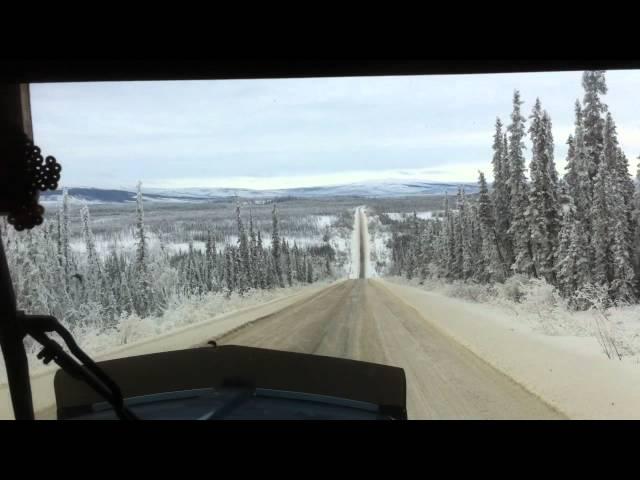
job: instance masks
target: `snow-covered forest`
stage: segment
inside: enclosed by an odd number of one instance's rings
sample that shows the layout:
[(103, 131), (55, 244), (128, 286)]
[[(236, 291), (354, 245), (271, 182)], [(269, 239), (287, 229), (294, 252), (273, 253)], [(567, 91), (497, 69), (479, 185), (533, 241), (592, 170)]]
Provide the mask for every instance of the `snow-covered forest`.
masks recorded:
[[(351, 228), (352, 214), (345, 212), (348, 219), (335, 216), (315, 216), (313, 223), (308, 217), (286, 218), (284, 234), (277, 203), (260, 205), (261, 221), (255, 223), (251, 208), (242, 207), (240, 202), (226, 202), (217, 212), (224, 210), (225, 221), (208, 221), (204, 217), (191, 222), (183, 210), (188, 224), (171, 228), (165, 222), (150, 229), (145, 219), (145, 201), (139, 184), (132, 225), (127, 228), (122, 207), (115, 217), (118, 221), (108, 226), (109, 216), (92, 219), (89, 206), (81, 203), (78, 214), (77, 201), (64, 192), (59, 206), (40, 228), (18, 233), (4, 222), (0, 228), (20, 309), (28, 312), (54, 315), (76, 334), (78, 341), (90, 350), (95, 336), (112, 337), (106, 342), (112, 346), (128, 342), (141, 335), (132, 334), (146, 318), (159, 318), (187, 303), (213, 301), (222, 312), (226, 303), (241, 306), (252, 303), (253, 296), (266, 301), (279, 291), (337, 278), (342, 275), (345, 254), (335, 248), (343, 237), (349, 238), (343, 224)], [(267, 209), (270, 217), (269, 225), (265, 225)], [(182, 319), (179, 324), (188, 324), (190, 319)], [(166, 325), (154, 330), (166, 331)], [(96, 235), (94, 225), (98, 226), (100, 233)], [(297, 235), (287, 239), (287, 233)]]
[[(552, 286), (571, 309), (582, 310), (599, 303), (608, 306), (636, 303), (640, 297), (640, 169), (635, 182), (629, 170), (629, 160), (618, 144), (615, 122), (602, 97), (607, 93), (604, 71), (586, 71), (582, 75), (583, 99), (575, 102), (575, 132), (567, 138), (568, 148), (566, 171), (559, 174), (555, 164), (551, 119), (538, 98), (527, 120), (521, 108), (523, 102), (517, 89), (513, 96), (513, 107), (507, 127), (497, 118), (493, 140), (493, 183), (490, 189), (483, 172), (479, 172), (479, 194), (469, 198), (461, 188), (456, 198), (445, 198), (441, 214), (423, 220), (416, 215), (399, 221), (387, 220), (391, 225), (391, 237), (388, 244), (392, 259), (388, 274), (423, 280), (437, 278), (474, 284), (502, 284), (512, 276), (534, 279)], [(524, 140), (528, 133), (532, 146), (527, 163)]]

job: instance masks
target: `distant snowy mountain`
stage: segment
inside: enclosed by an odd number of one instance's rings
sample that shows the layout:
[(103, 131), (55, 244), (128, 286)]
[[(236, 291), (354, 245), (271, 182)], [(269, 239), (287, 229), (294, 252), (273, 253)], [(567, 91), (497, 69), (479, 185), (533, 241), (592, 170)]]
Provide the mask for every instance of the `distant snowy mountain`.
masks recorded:
[(289, 195), (303, 197), (328, 196), (385, 197), (395, 197), (421, 195), (442, 195), (446, 192), (450, 194), (457, 192), (460, 185), (464, 186), (465, 190), (470, 194), (478, 192), (478, 188), (475, 184), (439, 183), (420, 181), (406, 182), (408, 181), (373, 181), (335, 186), (317, 187), (293, 189), (286, 190)]
[[(445, 193), (456, 194), (459, 186), (463, 186), (468, 194), (477, 193), (478, 189), (477, 184), (463, 183), (441, 183), (422, 181), (415, 181), (411, 182), (390, 180), (388, 181), (372, 181), (333, 186), (324, 186), (267, 190), (238, 189), (234, 188), (197, 188), (175, 189), (143, 188), (143, 196), (145, 201), (161, 202), (196, 202), (220, 199), (236, 196), (247, 198), (264, 199), (283, 197), (312, 198), (327, 197), (360, 197), (367, 198), (398, 197), (422, 195), (441, 195)], [(71, 201), (86, 203), (123, 203), (134, 202), (136, 195), (135, 191), (126, 189), (102, 189), (86, 187), (68, 189)], [(46, 192), (41, 195), (42, 202), (47, 203), (58, 202), (62, 194), (61, 190), (53, 192)]]
[[(72, 203), (120, 203), (135, 202), (136, 198), (136, 192), (134, 191), (111, 189), (102, 189), (83, 187), (81, 188), (68, 188), (68, 192)], [(144, 200), (149, 201), (167, 202), (174, 201), (201, 201), (209, 199), (200, 196), (192, 195), (172, 194), (168, 191), (164, 194), (157, 194), (150, 192), (144, 192), (143, 195)], [(48, 191), (41, 194), (41, 203), (54, 203), (59, 201), (62, 195), (62, 191), (58, 190), (53, 192)]]

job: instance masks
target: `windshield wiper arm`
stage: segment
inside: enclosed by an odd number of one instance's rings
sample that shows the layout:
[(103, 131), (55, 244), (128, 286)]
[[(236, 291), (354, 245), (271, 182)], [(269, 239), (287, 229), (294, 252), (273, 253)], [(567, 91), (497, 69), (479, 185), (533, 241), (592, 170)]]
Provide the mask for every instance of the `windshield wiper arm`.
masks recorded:
[[(53, 361), (75, 378), (85, 382), (111, 405), (118, 417), (122, 420), (134, 420), (138, 418), (124, 403), (124, 398), (118, 385), (78, 346), (70, 332), (54, 317), (42, 315), (26, 315), (22, 312), (18, 312), (24, 331), (44, 347), (38, 354), (37, 358), (48, 364)], [(55, 341), (48, 336), (46, 332), (53, 332), (58, 333), (74, 356), (79, 359), (80, 363), (70, 355)]]

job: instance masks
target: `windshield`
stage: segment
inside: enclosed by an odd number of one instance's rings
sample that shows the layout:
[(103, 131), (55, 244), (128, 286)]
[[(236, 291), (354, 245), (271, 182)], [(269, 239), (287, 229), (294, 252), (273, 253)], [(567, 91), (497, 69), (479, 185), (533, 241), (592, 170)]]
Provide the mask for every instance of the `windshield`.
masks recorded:
[[(0, 227), (20, 309), (30, 313), (55, 315), (93, 359), (104, 360), (210, 345), (241, 345), (365, 361), (403, 368), (407, 382), (407, 406), (409, 419), (475, 419), (640, 418), (640, 355), (640, 191), (636, 174), (640, 143), (640, 70), (475, 75), (35, 84), (30, 85), (34, 139), (45, 155), (54, 155), (63, 167), (59, 190), (41, 194), (46, 221), (32, 231), (16, 232), (3, 220)], [(38, 418), (55, 418), (52, 371), (37, 359), (38, 346), (26, 339)], [(0, 368), (1, 418), (12, 417), (4, 368)]]

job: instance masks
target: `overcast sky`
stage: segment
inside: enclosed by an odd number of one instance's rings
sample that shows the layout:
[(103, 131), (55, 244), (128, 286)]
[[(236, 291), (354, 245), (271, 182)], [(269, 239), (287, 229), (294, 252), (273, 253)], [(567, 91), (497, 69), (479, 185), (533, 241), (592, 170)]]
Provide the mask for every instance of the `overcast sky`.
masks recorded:
[[(513, 90), (519, 89), (524, 100), (523, 113), (528, 117), (537, 95), (551, 116), (556, 147), (556, 160), (560, 173), (564, 171), (567, 137), (572, 130), (576, 97), (582, 99), (581, 72), (554, 73), (263, 80), (31, 84), (33, 124), (36, 144), (63, 164), (62, 186), (131, 187), (140, 179), (146, 187), (196, 187), (273, 188), (338, 184), (378, 179), (409, 178), (436, 181), (476, 181), (479, 168), (490, 178), (491, 145), (496, 115), (508, 123)], [(640, 70), (606, 72), (609, 93), (604, 97), (618, 126), (619, 139), (635, 173), (640, 147)]]

